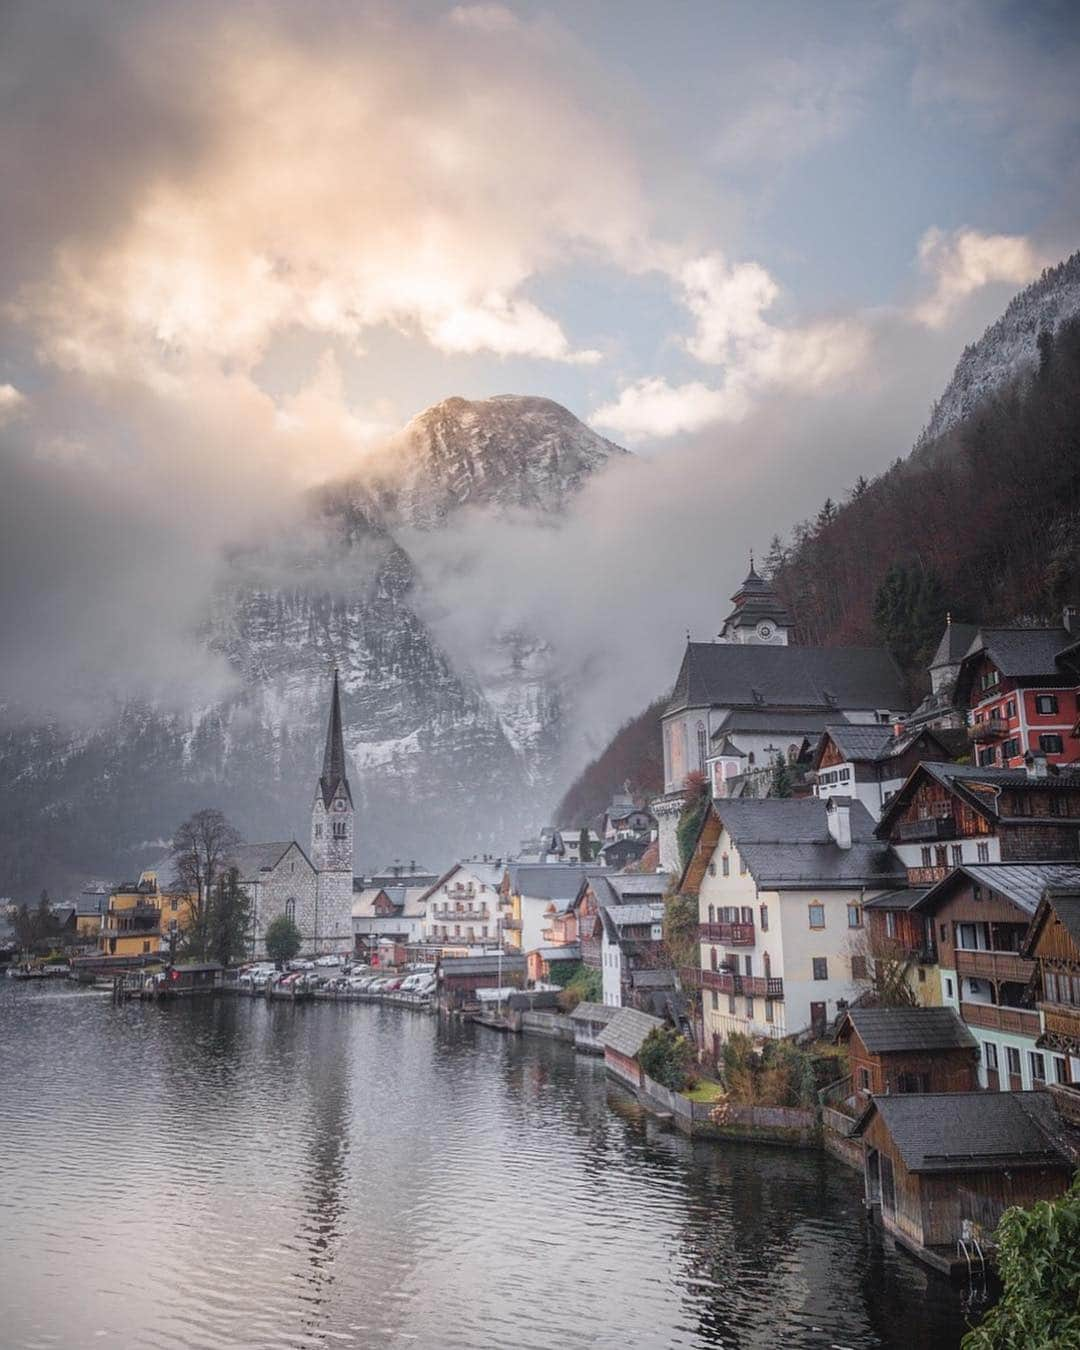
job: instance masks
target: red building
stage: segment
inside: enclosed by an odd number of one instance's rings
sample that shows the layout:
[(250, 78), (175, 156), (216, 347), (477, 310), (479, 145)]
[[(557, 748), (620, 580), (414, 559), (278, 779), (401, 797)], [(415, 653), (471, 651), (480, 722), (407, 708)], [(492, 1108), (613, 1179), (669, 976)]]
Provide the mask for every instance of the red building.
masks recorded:
[(1049, 764), (1062, 764), (1080, 760), (1080, 739), (1077, 734), (1080, 717), (1080, 627), (1075, 631), (1075, 610), (1066, 610), (1066, 627), (1044, 629), (980, 628), (960, 666), (953, 699), (968, 712), (977, 766), (1021, 767), (1027, 754), (1044, 756)]

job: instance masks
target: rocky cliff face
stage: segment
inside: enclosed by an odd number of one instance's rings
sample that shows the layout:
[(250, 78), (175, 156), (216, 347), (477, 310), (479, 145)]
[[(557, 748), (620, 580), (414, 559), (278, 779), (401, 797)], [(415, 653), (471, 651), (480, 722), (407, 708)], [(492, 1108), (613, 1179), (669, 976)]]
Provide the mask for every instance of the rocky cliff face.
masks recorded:
[(979, 340), (966, 348), (944, 392), (933, 408), (930, 420), (918, 440), (916, 448), (930, 443), (964, 419), (984, 397), (1024, 369), (1036, 365), (1039, 335), (1044, 332), (1055, 333), (1062, 323), (1080, 313), (1080, 254), (1079, 250), (1060, 264), (1045, 271), (1040, 279), (1018, 294), (1009, 304), (1000, 319), (990, 326)]
[(43, 884), (68, 891), (89, 876), (118, 878), (154, 861), (175, 824), (201, 805), (220, 805), (249, 839), (297, 837), (306, 848), (310, 805), (324, 738), (330, 669), (340, 668), (347, 754), (357, 811), (357, 867), (376, 866), (399, 854), (434, 867), (461, 853), (502, 849), (536, 824), (550, 806), (563, 726), (563, 693), (551, 672), (550, 653), (528, 633), (495, 631), (473, 667), (463, 669), (444, 651), (418, 611), (416, 567), (394, 533), (402, 527), (441, 529), (466, 505), (493, 513), (519, 508), (555, 513), (611, 456), (625, 454), (548, 399), (502, 397), (478, 403), (452, 398), (415, 418), (391, 445), (374, 478), (325, 490), (312, 505), (319, 545), (292, 557), (278, 540), (229, 559), (202, 638), (227, 661), (238, 681), (232, 696), (182, 716), (144, 705), (119, 706), (107, 724), (75, 735), (61, 726), (9, 725), (0, 732), (0, 894), (30, 895)]

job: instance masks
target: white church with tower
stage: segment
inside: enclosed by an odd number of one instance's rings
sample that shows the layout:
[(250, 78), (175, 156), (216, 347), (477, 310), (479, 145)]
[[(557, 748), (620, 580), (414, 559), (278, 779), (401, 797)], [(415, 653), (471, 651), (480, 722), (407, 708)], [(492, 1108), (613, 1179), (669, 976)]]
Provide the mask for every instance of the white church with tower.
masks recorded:
[(265, 959), (265, 931), (271, 920), (283, 914), (293, 919), (301, 932), (304, 953), (351, 951), (353, 943), (352, 921), (355, 812), (346, 768), (338, 675), (335, 668), (322, 770), (314, 795), (311, 814), (310, 846), (307, 853), (295, 839), (242, 845), (235, 856), (241, 879), (252, 904), (252, 957)]

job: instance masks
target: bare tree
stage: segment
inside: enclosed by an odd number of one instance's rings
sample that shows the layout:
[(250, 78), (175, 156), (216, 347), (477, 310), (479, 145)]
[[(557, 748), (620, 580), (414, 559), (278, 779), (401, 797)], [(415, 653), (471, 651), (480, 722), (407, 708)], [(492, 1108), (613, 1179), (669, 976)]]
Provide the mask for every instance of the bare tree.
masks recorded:
[(178, 887), (189, 895), (193, 927), (202, 925), (209, 899), (216, 881), (226, 873), (235, 860), (236, 849), (242, 841), (240, 835), (220, 810), (207, 808), (196, 812), (175, 831), (172, 846), (172, 859)]
[(901, 941), (864, 929), (852, 938), (847, 948), (853, 960), (853, 967), (863, 972), (856, 976), (856, 982), (866, 982), (873, 988), (879, 1006), (900, 1007), (915, 1006), (918, 1000), (908, 978), (914, 959), (911, 950)]

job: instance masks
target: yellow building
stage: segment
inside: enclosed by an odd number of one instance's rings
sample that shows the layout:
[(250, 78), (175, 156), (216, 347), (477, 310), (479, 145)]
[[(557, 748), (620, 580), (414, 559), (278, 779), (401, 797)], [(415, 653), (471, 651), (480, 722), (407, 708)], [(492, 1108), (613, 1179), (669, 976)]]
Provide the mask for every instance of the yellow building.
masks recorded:
[(99, 951), (108, 956), (142, 956), (167, 951), (173, 934), (180, 935), (190, 925), (192, 910), (189, 897), (183, 893), (166, 893), (159, 889), (156, 873), (144, 870), (137, 883), (125, 883), (116, 888), (108, 898), (108, 906), (100, 921)]

